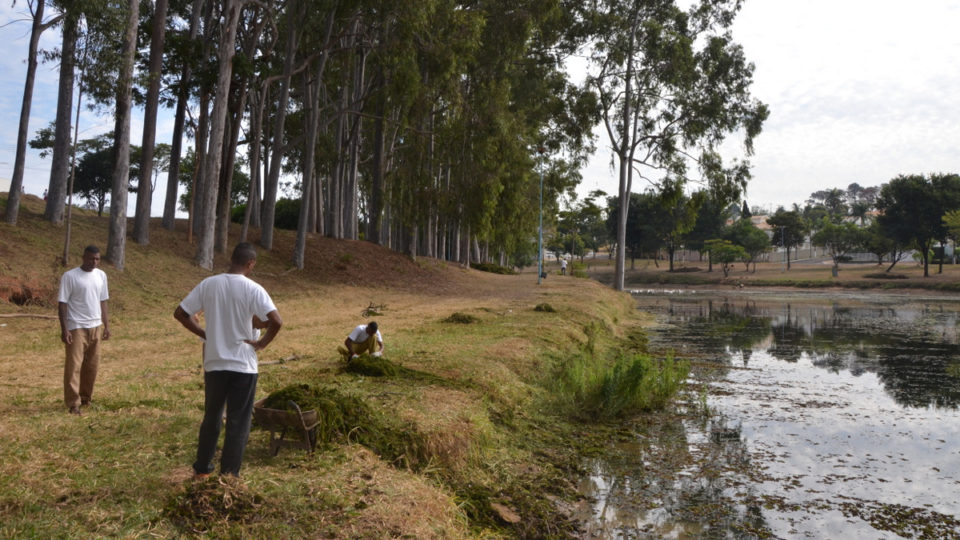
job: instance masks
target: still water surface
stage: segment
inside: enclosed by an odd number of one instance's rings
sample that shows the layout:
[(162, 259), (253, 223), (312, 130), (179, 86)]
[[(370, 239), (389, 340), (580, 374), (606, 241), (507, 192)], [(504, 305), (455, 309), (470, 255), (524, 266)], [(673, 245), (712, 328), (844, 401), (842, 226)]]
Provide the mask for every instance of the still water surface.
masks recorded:
[(810, 294), (653, 294), (637, 294), (641, 309), (655, 313), (661, 324), (651, 337), (651, 350), (675, 350), (677, 357), (694, 359), (693, 382), (702, 384), (706, 394), (692, 393), (675, 414), (665, 414), (636, 426), (636, 439), (616, 444), (606, 456), (591, 461), (582, 489), (593, 497), (586, 538), (960, 538), (960, 340), (960, 302), (935, 298)]

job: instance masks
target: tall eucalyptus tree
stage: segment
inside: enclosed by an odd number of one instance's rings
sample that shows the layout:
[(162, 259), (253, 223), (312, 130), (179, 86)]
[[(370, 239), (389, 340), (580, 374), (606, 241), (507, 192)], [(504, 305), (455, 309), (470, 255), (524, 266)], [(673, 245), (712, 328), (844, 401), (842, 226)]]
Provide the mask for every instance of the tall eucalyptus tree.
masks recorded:
[(60, 22), (62, 15), (57, 16), (47, 21), (43, 22), (46, 0), (27, 0), (27, 7), (31, 14), (31, 33), (28, 47), (27, 68), (22, 99), (20, 119), (19, 121), (13, 173), (5, 211), (5, 222), (14, 226), (17, 222), (25, 167), (27, 140), (35, 77), (38, 61), (38, 50), (39, 40), (42, 32)]
[[(139, 11), (139, 0), (128, 0), (125, 12), (127, 19), (126, 28), (121, 47), (121, 61), (117, 78), (115, 124), (114, 134), (115, 138), (115, 163), (112, 177), (113, 183), (107, 247), (105, 259), (113, 263), (117, 270), (124, 270), (127, 217), (127, 194), (129, 182), (130, 130), (134, 60), (136, 48)], [(142, 183), (149, 185), (148, 177)]]
[[(199, 197), (202, 203), (195, 261), (198, 265), (209, 270), (213, 268), (217, 186), (215, 182), (220, 176), (223, 154), (230, 85), (233, 72), (233, 59), (236, 52), (235, 43), (242, 5), (240, 0), (222, 0), (222, 14), (223, 21), (218, 49), (218, 74), (212, 112), (210, 118), (210, 131), (207, 152), (202, 166), (204, 182)], [(199, 194), (194, 192), (195, 198)]]
[(168, 0), (155, 0), (154, 5), (149, 58), (148, 87), (146, 97), (141, 147), (140, 180), (137, 187), (137, 197), (133, 235), (136, 242), (140, 244), (149, 244), (149, 224), (152, 198), (153, 194), (149, 180), (152, 176), (156, 133), (156, 125), (159, 102), (163, 54), (168, 4)]
[[(731, 133), (742, 130), (747, 155), (752, 152), (752, 141), (759, 133), (767, 114), (767, 107), (750, 96), (753, 66), (747, 62), (742, 50), (733, 40), (729, 29), (743, 0), (700, 0), (685, 12), (675, 0), (600, 0), (594, 4), (588, 18), (592, 23), (592, 70), (587, 83), (597, 93), (604, 126), (619, 168), (619, 222), (617, 226), (617, 245), (624, 246), (630, 197), (635, 173), (655, 184), (659, 179), (654, 174), (670, 174), (676, 177), (688, 177), (688, 161), (693, 159), (708, 182), (722, 184), (722, 190), (715, 186), (710, 189), (729, 192), (742, 190), (748, 178), (748, 167), (741, 163), (726, 169), (720, 165), (715, 148)], [(614, 287), (623, 290), (624, 250), (617, 251)]]

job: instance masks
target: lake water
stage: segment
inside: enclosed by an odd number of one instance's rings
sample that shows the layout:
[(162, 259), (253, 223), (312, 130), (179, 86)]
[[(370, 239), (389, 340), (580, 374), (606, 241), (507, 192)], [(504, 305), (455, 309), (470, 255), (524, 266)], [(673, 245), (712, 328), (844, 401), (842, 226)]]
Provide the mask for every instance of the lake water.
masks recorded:
[(831, 293), (777, 295), (771, 292), (731, 294), (649, 291), (636, 295), (642, 309), (656, 314), (661, 325), (651, 334), (651, 350), (672, 350), (695, 363), (691, 378), (696, 388), (676, 410), (638, 422), (629, 440), (613, 443), (607, 455), (590, 461), (581, 489), (590, 495), (585, 538), (960, 538), (960, 342), (958, 338), (960, 303), (949, 298)]

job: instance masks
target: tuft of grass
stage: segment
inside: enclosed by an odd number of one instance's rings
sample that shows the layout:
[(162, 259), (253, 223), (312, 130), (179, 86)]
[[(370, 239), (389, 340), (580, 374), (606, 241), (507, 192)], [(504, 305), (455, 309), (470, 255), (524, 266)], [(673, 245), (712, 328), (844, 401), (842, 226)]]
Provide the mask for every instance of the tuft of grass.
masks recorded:
[(689, 365), (685, 362), (677, 362), (671, 357), (661, 360), (655, 360), (648, 356), (639, 354), (617, 356), (611, 364), (596, 361), (589, 355), (581, 353), (564, 360), (549, 385), (561, 409), (574, 418), (592, 421), (623, 418), (650, 411), (661, 409), (668, 404), (681, 388), (689, 373)]
[(554, 313), (557, 311), (553, 306), (548, 303), (541, 303), (535, 306), (534, 311), (541, 312)]

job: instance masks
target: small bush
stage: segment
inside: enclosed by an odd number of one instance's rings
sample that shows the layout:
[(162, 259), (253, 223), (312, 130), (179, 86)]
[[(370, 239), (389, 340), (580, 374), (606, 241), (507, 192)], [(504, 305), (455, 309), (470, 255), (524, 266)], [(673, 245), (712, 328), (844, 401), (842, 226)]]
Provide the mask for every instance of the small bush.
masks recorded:
[(535, 306), (534, 311), (541, 312), (555, 313), (556, 309), (552, 307), (549, 303), (542, 303)]
[(511, 268), (505, 267), (492, 263), (470, 263), (471, 268), (481, 271), (506, 275), (514, 275), (518, 273)]
[(671, 357), (660, 361), (639, 354), (618, 356), (610, 366), (594, 360), (588, 355), (580, 354), (565, 361), (552, 381), (551, 386), (561, 408), (575, 418), (593, 421), (626, 417), (647, 411), (662, 409), (679, 390), (688, 375), (689, 367), (686, 362), (675, 362)]
[(907, 279), (907, 276), (903, 274), (883, 273), (873, 273), (869, 274), (865, 274), (863, 277), (873, 279)]
[(467, 314), (459, 312), (455, 312), (442, 321), (448, 323), (461, 324), (470, 324), (479, 322), (479, 319), (477, 317)]

